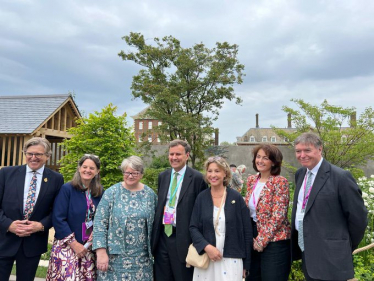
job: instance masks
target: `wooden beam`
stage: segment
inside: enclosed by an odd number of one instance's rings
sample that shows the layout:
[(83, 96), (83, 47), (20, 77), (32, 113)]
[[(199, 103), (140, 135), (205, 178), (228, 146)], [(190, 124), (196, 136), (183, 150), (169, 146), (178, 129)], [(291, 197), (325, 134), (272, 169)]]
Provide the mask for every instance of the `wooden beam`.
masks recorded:
[(10, 152), (11, 142), (11, 137), (8, 137), (8, 141), (7, 148), (8, 148), (7, 153), (7, 161), (6, 165), (9, 166), (10, 166), (10, 154), (11, 150)]
[(53, 136), (58, 137), (71, 139), (72, 135), (66, 132), (62, 131), (41, 128), (40, 131), (43, 136)]
[(5, 166), (4, 160), (5, 158), (5, 147), (6, 137), (2, 137), (2, 150), (1, 161), (0, 166)]

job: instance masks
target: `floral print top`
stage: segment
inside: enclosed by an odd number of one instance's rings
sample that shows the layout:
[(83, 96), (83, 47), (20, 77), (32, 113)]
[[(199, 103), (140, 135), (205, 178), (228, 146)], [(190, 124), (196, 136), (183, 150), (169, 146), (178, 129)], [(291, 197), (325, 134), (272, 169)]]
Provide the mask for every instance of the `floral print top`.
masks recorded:
[[(136, 209), (146, 214), (143, 222), (138, 222), (143, 224), (147, 234), (147, 246), (149, 254), (149, 257), (152, 257), (150, 244), (150, 240), (156, 205), (157, 201), (157, 197), (153, 190), (144, 184), (144, 189), (140, 191), (132, 192), (124, 188), (121, 183), (117, 183), (106, 190), (98, 206), (95, 217), (93, 235), (93, 244), (92, 249), (105, 248), (107, 249), (108, 254), (126, 254), (129, 249), (126, 249), (126, 245), (131, 241), (125, 241), (132, 237), (127, 235), (129, 230), (131, 231), (131, 226), (133, 222), (133, 214), (130, 210)], [(140, 192), (142, 196), (137, 196)]]
[[(290, 239), (291, 233), (290, 224), (287, 217), (289, 202), (289, 184), (286, 178), (279, 176), (270, 176), (259, 196), (256, 208), (257, 224), (258, 235), (255, 239), (259, 245), (265, 248), (269, 242), (273, 242), (283, 240)], [(258, 175), (250, 175), (247, 180), (247, 191), (245, 199), (247, 206), (258, 177)]]

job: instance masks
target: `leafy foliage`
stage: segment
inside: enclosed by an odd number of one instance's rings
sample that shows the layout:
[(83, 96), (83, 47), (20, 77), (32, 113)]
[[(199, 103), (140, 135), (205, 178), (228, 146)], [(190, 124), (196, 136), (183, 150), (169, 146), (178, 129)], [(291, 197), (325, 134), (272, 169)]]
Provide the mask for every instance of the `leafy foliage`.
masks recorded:
[[(374, 159), (374, 110), (369, 106), (360, 116), (357, 121), (355, 117), (355, 108), (351, 107), (345, 108), (338, 106), (330, 105), (326, 100), (319, 106), (312, 105), (300, 99), (291, 99), (302, 111), (296, 110), (286, 106), (283, 107), (283, 111), (291, 114), (291, 119), (297, 131), (292, 134), (284, 130), (273, 128), (277, 134), (287, 139), (291, 143), (301, 134), (305, 132), (312, 131), (319, 135), (324, 144), (323, 153), (324, 158), (333, 164), (345, 169), (351, 169), (359, 165), (363, 165), (370, 159)], [(348, 122), (350, 126), (345, 126)]]
[(237, 58), (238, 52), (238, 45), (231, 45), (226, 42), (222, 43), (217, 42), (215, 48), (211, 49), (206, 48), (203, 43), (197, 44), (190, 48), (183, 48), (178, 40), (172, 36), (168, 36), (161, 39), (153, 38), (154, 45), (148, 44), (141, 33), (131, 33), (123, 38), (129, 46), (136, 48), (135, 52), (120, 51), (119, 56), (126, 61), (132, 61), (143, 67), (138, 74), (134, 76), (131, 89), (134, 98), (141, 98), (144, 103), (151, 105), (146, 114), (162, 122), (158, 129), (160, 137), (162, 141), (172, 140), (178, 138), (187, 140), (191, 146), (191, 160), (193, 168), (198, 159), (204, 159), (203, 149), (211, 143), (210, 137), (213, 133), (212, 122), (218, 118), (219, 111), (225, 100), (235, 100), (237, 104), (241, 104), (241, 99), (235, 95), (232, 85), (242, 83), (244, 65), (240, 64)]
[(103, 108), (101, 112), (96, 111), (87, 118), (77, 119), (77, 127), (72, 128), (68, 131), (72, 135), (72, 139), (65, 139), (62, 144), (64, 150), (69, 152), (60, 160), (61, 166), (60, 171), (66, 180), (72, 179), (77, 167), (77, 162), (84, 154), (88, 153), (96, 155), (100, 157), (101, 165), (100, 175), (103, 186), (107, 188), (117, 182), (121, 181), (122, 175), (119, 167), (123, 159), (133, 154), (134, 138), (132, 131), (127, 125), (126, 119), (126, 115), (118, 116), (114, 116), (117, 108), (111, 104)]

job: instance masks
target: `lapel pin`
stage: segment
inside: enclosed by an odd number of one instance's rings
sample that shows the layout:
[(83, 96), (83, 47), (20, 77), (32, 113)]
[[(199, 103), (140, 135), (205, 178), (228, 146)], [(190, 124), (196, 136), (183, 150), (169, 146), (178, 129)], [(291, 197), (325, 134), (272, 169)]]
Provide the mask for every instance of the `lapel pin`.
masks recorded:
[(233, 200), (232, 199), (231, 204), (235, 204), (235, 202), (237, 201)]
[(47, 184), (48, 180), (47, 178), (46, 178), (44, 178), (44, 182), (46, 182)]

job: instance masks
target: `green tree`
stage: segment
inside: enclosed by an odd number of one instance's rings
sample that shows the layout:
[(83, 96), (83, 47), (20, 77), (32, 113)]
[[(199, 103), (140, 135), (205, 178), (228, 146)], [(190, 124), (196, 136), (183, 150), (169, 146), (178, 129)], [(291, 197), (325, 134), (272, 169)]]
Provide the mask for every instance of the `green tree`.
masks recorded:
[(72, 135), (72, 139), (65, 139), (62, 143), (63, 149), (69, 152), (60, 160), (61, 166), (60, 171), (66, 180), (72, 179), (77, 167), (77, 162), (84, 154), (88, 153), (96, 155), (100, 157), (101, 165), (100, 173), (102, 185), (107, 188), (117, 182), (121, 181), (122, 175), (119, 167), (123, 159), (133, 154), (133, 148), (135, 144), (133, 134), (131, 128), (127, 127), (126, 114), (119, 116), (114, 116), (117, 108), (111, 104), (103, 108), (101, 112), (96, 111), (87, 118), (77, 119), (77, 127), (72, 128), (68, 131)]
[(325, 99), (319, 107), (298, 99), (291, 99), (299, 107), (301, 111), (293, 109), (287, 106), (282, 107), (283, 111), (291, 114), (291, 118), (296, 130), (293, 134), (281, 129), (273, 128), (277, 134), (286, 138), (291, 143), (302, 133), (311, 131), (319, 135), (324, 144), (323, 153), (323, 157), (333, 164), (346, 169), (354, 169), (355, 166), (362, 166), (370, 159), (374, 159), (374, 137), (373, 133), (374, 129), (374, 110), (370, 107), (366, 108), (356, 121), (356, 112), (354, 107), (345, 107), (330, 105)]
[(131, 33), (123, 38), (130, 47), (134, 47), (137, 51), (131, 52), (120, 51), (119, 56), (126, 61), (132, 61), (143, 67), (133, 78), (131, 89), (134, 98), (141, 98), (144, 103), (151, 105), (147, 114), (163, 122), (158, 128), (162, 141), (178, 138), (187, 140), (192, 147), (191, 158), (192, 166), (195, 167), (196, 161), (204, 158), (204, 148), (212, 143), (210, 139), (213, 133), (212, 122), (218, 118), (219, 111), (225, 100), (235, 100), (236, 104), (241, 104), (241, 99), (235, 95), (233, 85), (242, 83), (244, 65), (240, 64), (237, 58), (238, 52), (238, 46), (226, 42), (222, 43), (217, 42), (215, 48), (209, 49), (201, 43), (189, 48), (181, 47), (180, 41), (171, 36), (161, 38), (153, 38), (154, 45), (148, 44), (141, 33)]

